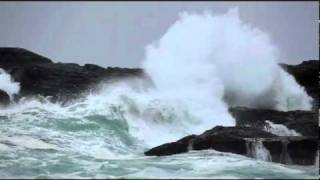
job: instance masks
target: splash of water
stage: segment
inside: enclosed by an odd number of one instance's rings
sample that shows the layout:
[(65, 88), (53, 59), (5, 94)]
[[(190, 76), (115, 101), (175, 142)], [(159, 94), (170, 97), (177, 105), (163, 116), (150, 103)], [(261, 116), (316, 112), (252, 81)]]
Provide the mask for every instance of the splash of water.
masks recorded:
[[(171, 26), (163, 37), (157, 42), (147, 47), (146, 59), (143, 64), (143, 66), (154, 81), (158, 90), (175, 99), (189, 99), (194, 102), (195, 110), (199, 111), (199, 116), (204, 119), (215, 117), (219, 117), (219, 121), (214, 124), (232, 125), (233, 121), (226, 112), (226, 106), (222, 99), (232, 106), (242, 105), (242, 106), (271, 108), (285, 111), (289, 110), (302, 109), (306, 110), (311, 108), (311, 99), (305, 92), (303, 88), (296, 83), (292, 76), (282, 70), (278, 64), (278, 53), (276, 47), (272, 44), (268, 35), (260, 30), (242, 22), (239, 17), (238, 8), (233, 8), (226, 14), (213, 16), (209, 11), (199, 15), (197, 14), (182, 13), (179, 20)], [(214, 108), (218, 113), (214, 112)]]
[(287, 151), (289, 142), (288, 140), (282, 140), (282, 151), (280, 155), (280, 162), (286, 164), (292, 164), (292, 160), (289, 153), (288, 154), (288, 149)]
[(280, 136), (301, 136), (301, 134), (296, 132), (295, 130), (289, 129), (285, 126), (281, 124), (277, 124), (273, 123), (270, 121), (266, 120), (265, 122), (268, 124), (264, 127), (264, 130), (273, 134)]
[(0, 89), (5, 91), (10, 97), (11, 99), (13, 95), (18, 93), (20, 89), (20, 86), (18, 82), (14, 82), (11, 78), (11, 76), (2, 69), (0, 67)]
[(185, 104), (193, 111), (195, 116), (203, 121), (204, 126), (208, 127), (218, 125), (232, 126), (235, 124), (233, 119), (229, 114), (227, 110), (227, 106), (222, 100), (224, 88), (220, 78), (217, 73), (216, 66), (209, 62), (210, 55), (214, 47), (212, 41), (215, 32), (214, 27), (211, 22), (213, 20), (212, 16), (208, 14), (201, 16), (184, 13), (177, 22), (170, 27), (167, 32), (156, 44), (148, 46), (146, 50), (146, 58), (143, 63), (143, 67), (150, 76), (155, 84), (157, 91), (161, 93), (161, 98), (166, 99), (172, 103)]
[(262, 141), (257, 139), (257, 140), (252, 141), (248, 141), (246, 142), (247, 156), (255, 158), (260, 160), (267, 161), (272, 161), (272, 158), (270, 152), (264, 146), (262, 142)]

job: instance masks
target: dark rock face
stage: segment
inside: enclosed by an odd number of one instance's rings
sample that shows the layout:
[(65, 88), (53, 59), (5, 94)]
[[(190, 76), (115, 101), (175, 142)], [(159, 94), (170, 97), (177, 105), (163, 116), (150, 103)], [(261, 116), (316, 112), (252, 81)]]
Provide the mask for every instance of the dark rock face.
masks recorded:
[(2, 64), (6, 64), (8, 68), (21, 65), (33, 64), (44, 63), (51, 63), (53, 62), (49, 59), (27, 50), (22, 48), (0, 48), (0, 58), (1, 56), (0, 63)]
[(198, 150), (213, 149), (218, 151), (234, 153), (249, 156), (251, 157), (250, 152), (251, 152), (259, 140), (269, 152), (273, 162), (277, 162), (287, 164), (313, 165), (316, 157), (318, 142), (318, 137), (280, 137), (252, 127), (226, 127), (218, 126), (199, 135), (190, 135), (175, 142), (164, 144), (146, 151), (144, 155), (153, 156), (151, 155), (160, 156), (182, 153), (186, 152), (189, 150)]
[(34, 95), (51, 96), (53, 101), (66, 101), (81, 97), (81, 94), (94, 88), (95, 85), (102, 81), (115, 81), (118, 79), (129, 77), (139, 77), (143, 76), (143, 71), (140, 69), (116, 68), (108, 67), (106, 69), (97, 65), (87, 64), (83, 66), (71, 63), (54, 63), (49, 59), (36, 54), (21, 48), (0, 48), (0, 68), (4, 69), (12, 76), (15, 81), (20, 82), (21, 87), (19, 96), (30, 96)]
[(145, 155), (155, 155), (159, 156), (166, 155), (170, 155), (180, 153), (188, 152), (188, 146), (191, 140), (195, 138), (197, 136), (193, 135), (189, 135), (191, 136), (187, 136), (181, 139), (176, 142), (172, 143), (167, 143), (162, 145), (157, 148), (150, 149), (149, 151), (145, 152)]
[(10, 101), (10, 98), (8, 94), (4, 91), (0, 89), (0, 106), (5, 106), (9, 105)]
[(263, 140), (263, 144), (269, 151), (271, 155), (273, 163), (274, 162), (279, 162), (285, 164), (311, 165), (314, 165), (316, 156), (317, 155), (318, 145), (318, 138), (316, 137), (279, 137), (275, 139), (267, 139)]
[(206, 131), (202, 134), (197, 136), (194, 135), (188, 136), (177, 141), (178, 142), (168, 143), (154, 148), (144, 153), (147, 155), (156, 155), (158, 156), (174, 154), (186, 152), (191, 149), (195, 150), (214, 149), (219, 151), (235, 153), (244, 155), (247, 153), (246, 148), (246, 142), (245, 138), (264, 137), (277, 137), (274, 135), (255, 128), (245, 127), (227, 127), (217, 126)]
[(258, 129), (247, 127), (227, 127), (217, 126), (212, 129), (207, 131), (206, 131), (202, 134), (198, 136), (193, 140), (193, 144), (192, 148), (195, 150), (213, 149), (224, 152), (227, 152), (239, 154), (243, 154), (243, 155), (247, 154), (246, 143), (246, 142), (245, 138), (264, 137), (275, 137), (275, 135), (269, 133)]
[[(317, 155), (318, 145), (318, 138), (316, 137), (312, 137), (314, 138), (302, 138), (295, 141), (290, 142), (287, 148), (289, 156), (290, 155), (292, 163), (295, 164), (308, 165), (312, 165), (314, 164), (315, 158), (313, 158)], [(306, 158), (305, 154), (310, 154), (310, 156), (307, 156)]]
[(265, 125), (265, 120), (268, 120), (276, 124), (280, 124), (284, 125), (290, 129), (293, 129), (299, 133), (305, 136), (318, 136), (318, 114), (313, 111), (293, 111), (283, 112), (274, 110), (260, 109), (252, 109), (244, 107), (235, 107), (228, 110), (233, 116), (236, 120), (236, 126), (250, 126), (258, 128), (263, 129)]
[(294, 76), (295, 80), (301, 85), (305, 88), (306, 92), (314, 99), (314, 105), (313, 109), (318, 111), (319, 107), (319, 93), (318, 95), (319, 89), (319, 60), (308, 60), (310, 61), (305, 61), (300, 64), (296, 65), (279, 64), (287, 71), (287, 72)]

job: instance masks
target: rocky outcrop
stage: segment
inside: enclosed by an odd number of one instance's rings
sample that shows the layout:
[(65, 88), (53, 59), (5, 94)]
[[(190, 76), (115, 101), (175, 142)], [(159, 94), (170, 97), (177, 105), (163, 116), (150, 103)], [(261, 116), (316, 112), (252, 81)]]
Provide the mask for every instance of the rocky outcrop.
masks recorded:
[[(200, 150), (213, 149), (218, 151), (227, 152), (244, 155), (249, 157), (260, 158), (255, 156), (253, 152), (257, 151), (259, 144), (265, 148), (270, 154), (271, 161), (286, 164), (313, 165), (317, 154), (318, 146), (318, 116), (316, 112), (312, 111), (296, 111), (280, 112), (275, 110), (259, 109), (252, 109), (244, 107), (234, 107), (229, 109), (230, 112), (236, 120), (236, 127), (227, 127), (217, 126), (207, 131), (200, 135), (191, 135), (183, 138), (175, 142), (167, 143), (151, 149), (145, 152), (145, 155), (153, 155), (158, 156), (169, 155), (188, 152), (190, 150)], [(265, 132), (266, 120), (270, 121), (276, 124), (281, 124), (302, 134), (304, 136), (279, 136)]]
[(10, 101), (10, 98), (8, 94), (4, 91), (0, 89), (0, 106), (5, 106), (9, 105)]
[(162, 145), (155, 148), (150, 149), (149, 151), (145, 152), (145, 155), (154, 155), (159, 156), (170, 155), (175, 154), (188, 152), (189, 148), (189, 144), (191, 144), (191, 140), (192, 140), (197, 136), (195, 135), (189, 135), (175, 142), (171, 143), (167, 143)]
[(234, 153), (239, 154), (243, 154), (243, 155), (247, 154), (246, 143), (246, 138), (265, 138), (276, 137), (276, 135), (271, 134), (267, 132), (254, 128), (248, 127), (227, 127), (217, 126), (212, 129), (206, 131), (202, 134), (193, 139), (192, 149), (195, 150), (214, 149), (218, 151)]
[(249, 126), (261, 129), (265, 129), (264, 128), (266, 124), (266, 120), (270, 121), (276, 124), (281, 124), (285, 126), (290, 129), (292, 129), (304, 136), (318, 136), (318, 113), (311, 111), (299, 111), (301, 110), (284, 112), (280, 111), (264, 109), (254, 109), (243, 107), (234, 107), (229, 109), (229, 111), (233, 116), (236, 120), (236, 126), (242, 127), (243, 126)]
[(197, 150), (214, 149), (219, 151), (235, 153), (240, 154), (246, 154), (246, 142), (245, 138), (268, 137), (277, 137), (274, 135), (269, 133), (255, 128), (247, 127), (227, 127), (218, 126), (206, 131), (202, 134), (197, 136), (198, 135), (193, 135), (185, 137), (175, 142), (164, 144), (160, 146), (151, 149), (144, 154), (147, 155), (153, 155), (160, 156), (181, 153), (186, 152), (189, 150)]
[(49, 59), (21, 48), (0, 48), (0, 67), (7, 71), (12, 76), (15, 81), (20, 82), (21, 90), (20, 88), (19, 96), (34, 96), (32, 95), (50, 96), (52, 101), (67, 101), (81, 97), (81, 94), (94, 89), (95, 85), (102, 81), (116, 81), (117, 79), (121, 79), (129, 77), (139, 77), (143, 76), (143, 71), (140, 69), (118, 68), (109, 67), (105, 68), (91, 64), (87, 64), (83, 66), (72, 63), (54, 63)]
[(308, 61), (303, 61), (301, 64), (295, 65), (280, 64), (280, 66), (293, 76), (298, 83), (304, 87), (306, 91), (314, 100), (313, 109), (318, 111), (319, 107), (319, 93), (318, 95), (319, 89), (319, 60), (310, 60)]
[(167, 143), (151, 149), (145, 152), (145, 155), (152, 156), (160, 156), (169, 155), (187, 152), (190, 150), (200, 150), (213, 149), (219, 151), (239, 154), (251, 157), (252, 156), (251, 152), (258, 150), (254, 148), (259, 148), (257, 142), (261, 142), (268, 151), (269, 151), (272, 161), (287, 164), (313, 165), (316, 157), (318, 145), (318, 137), (280, 137), (258, 129), (250, 127), (226, 127), (218, 126), (199, 135), (193, 135), (185, 137), (175, 142)]

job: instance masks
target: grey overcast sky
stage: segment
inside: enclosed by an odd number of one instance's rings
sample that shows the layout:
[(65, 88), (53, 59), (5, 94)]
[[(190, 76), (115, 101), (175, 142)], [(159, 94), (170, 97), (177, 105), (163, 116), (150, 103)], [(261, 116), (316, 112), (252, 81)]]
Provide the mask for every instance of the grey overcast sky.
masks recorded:
[(173, 23), (177, 20), (179, 12), (183, 11), (200, 13), (206, 10), (210, 10), (215, 14), (225, 13), (230, 8), (238, 6), (241, 19), (266, 32), (270, 35), (274, 43), (280, 50), (281, 61), (291, 64), (297, 64), (304, 60), (319, 59), (319, 2), (300, 2), (0, 2), (0, 46), (22, 47), (48, 57), (57, 62), (73, 62), (81, 64), (92, 63), (103, 66), (138, 67), (144, 56), (145, 46), (160, 38)]

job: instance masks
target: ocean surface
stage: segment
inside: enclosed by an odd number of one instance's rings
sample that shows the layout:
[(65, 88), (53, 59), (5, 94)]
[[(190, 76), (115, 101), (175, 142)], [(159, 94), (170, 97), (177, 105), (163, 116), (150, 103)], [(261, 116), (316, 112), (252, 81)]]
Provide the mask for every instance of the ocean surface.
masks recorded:
[[(144, 123), (135, 119), (129, 119), (126, 108), (102, 100), (96, 96), (92, 96), (91, 100), (67, 106), (36, 100), (29, 100), (0, 111), (0, 178), (7, 178), (291, 178), (318, 178), (318, 168), (314, 166), (302, 166), (286, 165), (254, 159), (239, 155), (211, 150), (199, 151), (192, 151), (182, 154), (160, 157), (144, 156), (143, 152), (165, 140), (158, 131), (168, 132), (162, 129), (172, 125), (176, 127), (175, 120), (163, 118), (160, 122)], [(160, 137), (149, 137), (148, 130), (153, 131)], [(183, 136), (178, 135), (170, 137), (171, 142)], [(169, 116), (167, 109), (159, 112)], [(94, 106), (90, 102), (95, 101)]]

